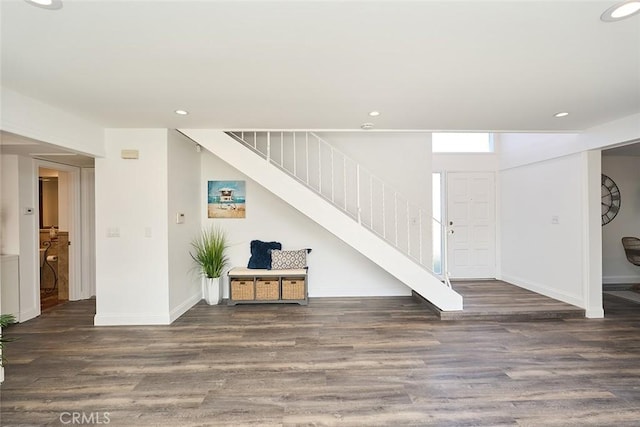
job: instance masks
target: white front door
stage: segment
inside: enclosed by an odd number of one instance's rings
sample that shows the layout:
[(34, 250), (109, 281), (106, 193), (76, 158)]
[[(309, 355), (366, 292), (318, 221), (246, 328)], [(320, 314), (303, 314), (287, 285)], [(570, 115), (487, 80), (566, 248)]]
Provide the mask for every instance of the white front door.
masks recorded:
[(474, 173), (447, 173), (447, 194), (448, 258), (448, 271), (451, 278), (495, 278), (496, 245), (495, 228), (495, 176), (493, 172), (478, 172)]

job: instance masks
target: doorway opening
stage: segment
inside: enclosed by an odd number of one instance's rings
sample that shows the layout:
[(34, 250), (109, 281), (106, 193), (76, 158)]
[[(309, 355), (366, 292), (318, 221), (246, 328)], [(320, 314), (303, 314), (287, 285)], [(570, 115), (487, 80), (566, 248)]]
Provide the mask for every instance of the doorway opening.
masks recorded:
[(640, 305), (640, 267), (636, 255), (640, 253), (637, 241), (640, 236), (638, 228), (640, 207), (640, 171), (638, 167), (640, 160), (640, 143), (636, 142), (607, 149), (601, 151), (600, 166), (601, 201), (602, 271), (602, 293), (636, 306)]
[(49, 168), (39, 167), (38, 171), (39, 209), (39, 243), (40, 305), (41, 311), (65, 302), (69, 300), (69, 198), (69, 178), (67, 172)]

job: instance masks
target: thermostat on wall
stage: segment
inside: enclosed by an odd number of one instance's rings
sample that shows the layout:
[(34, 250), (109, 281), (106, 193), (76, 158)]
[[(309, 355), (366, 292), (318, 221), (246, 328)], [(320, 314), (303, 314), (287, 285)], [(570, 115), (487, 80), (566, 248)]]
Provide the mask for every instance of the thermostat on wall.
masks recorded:
[(139, 157), (139, 151), (134, 149), (125, 149), (121, 150), (121, 158), (124, 159), (138, 159)]

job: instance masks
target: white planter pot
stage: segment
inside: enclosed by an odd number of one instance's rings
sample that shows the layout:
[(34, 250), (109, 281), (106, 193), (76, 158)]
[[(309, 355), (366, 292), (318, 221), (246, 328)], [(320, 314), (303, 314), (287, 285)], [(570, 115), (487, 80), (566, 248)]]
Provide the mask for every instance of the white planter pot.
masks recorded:
[(215, 305), (220, 303), (221, 297), (221, 278), (220, 277), (216, 278), (204, 278), (203, 283), (203, 296), (206, 302), (210, 305)]

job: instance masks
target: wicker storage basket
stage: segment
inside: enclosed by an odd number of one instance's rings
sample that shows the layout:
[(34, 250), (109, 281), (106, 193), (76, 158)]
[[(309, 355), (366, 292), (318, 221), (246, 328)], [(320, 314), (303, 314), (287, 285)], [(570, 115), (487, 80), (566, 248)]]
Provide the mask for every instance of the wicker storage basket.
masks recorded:
[(253, 280), (243, 280), (231, 279), (231, 299), (236, 301), (245, 300), (254, 300), (254, 285)]
[(255, 300), (279, 300), (279, 281), (276, 279), (257, 279), (255, 286)]
[(305, 299), (305, 282), (304, 278), (282, 278), (282, 300), (301, 300)]

